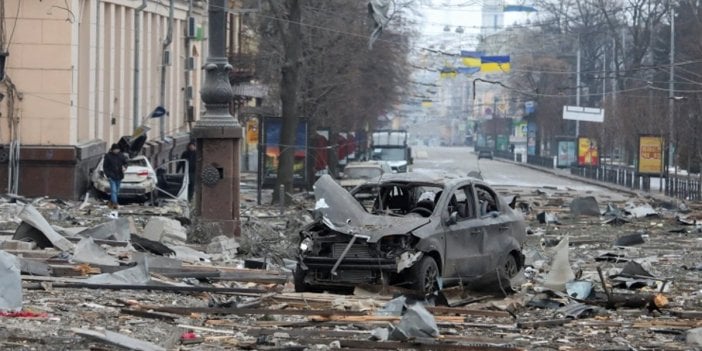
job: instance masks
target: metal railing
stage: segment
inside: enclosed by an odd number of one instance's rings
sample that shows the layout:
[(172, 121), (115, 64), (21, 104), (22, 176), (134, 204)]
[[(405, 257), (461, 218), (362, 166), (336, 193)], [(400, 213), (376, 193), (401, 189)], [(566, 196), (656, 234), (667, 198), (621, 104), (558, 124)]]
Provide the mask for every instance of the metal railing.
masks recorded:
[[(634, 190), (648, 192), (657, 192), (664, 193), (668, 196), (691, 201), (702, 201), (702, 176), (697, 174), (693, 175), (679, 175), (671, 174), (663, 180), (662, 188), (658, 187), (659, 179), (638, 175), (635, 168), (631, 166), (611, 165), (605, 164), (594, 167), (580, 167), (576, 166), (570, 167), (570, 173), (573, 175), (598, 181), (617, 185)], [(536, 156), (527, 156), (527, 164), (548, 169), (554, 169), (554, 161), (553, 157)], [(494, 157), (515, 161), (515, 156), (512, 152), (498, 151), (494, 151)]]

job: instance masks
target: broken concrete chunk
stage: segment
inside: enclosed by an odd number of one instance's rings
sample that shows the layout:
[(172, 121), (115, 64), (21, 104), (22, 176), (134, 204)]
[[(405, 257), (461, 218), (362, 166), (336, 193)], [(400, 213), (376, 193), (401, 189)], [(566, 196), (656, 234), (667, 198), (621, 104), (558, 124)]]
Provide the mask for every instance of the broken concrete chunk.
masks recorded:
[(73, 250), (74, 246), (71, 242), (56, 232), (41, 214), (31, 205), (27, 203), (17, 216), (23, 221), (17, 229), (13, 237), (14, 240), (21, 240), (25, 241), (30, 240), (35, 242), (40, 248), (53, 247), (63, 251), (69, 251)]
[(626, 235), (620, 237), (615, 241), (614, 246), (623, 246), (621, 247), (632, 246), (637, 245), (646, 243), (645, 242), (642, 233), (636, 233), (632, 234)]
[(549, 272), (544, 281), (543, 285), (551, 289), (558, 291), (565, 291), (565, 284), (575, 279), (575, 275), (569, 263), (569, 238), (566, 236), (554, 249), (555, 254), (554, 255)]
[(4, 251), (0, 251), (0, 311), (9, 311), (14, 312), (22, 309), (22, 291), (20, 262), (17, 257)]
[(228, 237), (224, 235), (220, 235), (212, 239), (208, 245), (205, 252), (212, 255), (217, 254), (222, 255), (223, 258), (233, 258), (237, 255), (240, 245), (234, 238)]
[(627, 202), (625, 205), (625, 212), (634, 218), (655, 217), (660, 214), (649, 204), (637, 205), (631, 202)]
[(90, 237), (96, 239), (122, 241), (129, 241), (130, 235), (130, 218), (119, 218), (114, 220), (110, 220), (106, 222), (79, 232), (78, 235), (84, 237)]
[(167, 243), (180, 244), (185, 242), (187, 238), (187, 234), (185, 228), (183, 228), (179, 221), (164, 217), (152, 217), (147, 224), (141, 236), (150, 240)]
[(94, 242), (93, 237), (87, 237), (82, 239), (76, 246), (73, 257), (73, 261), (83, 263), (111, 266), (119, 266), (119, 261), (107, 253), (104, 249)]
[(600, 211), (598, 203), (596, 199), (591, 196), (586, 197), (581, 197), (573, 199), (570, 205), (570, 211), (573, 216), (591, 216), (600, 217)]
[(36, 247), (36, 243), (32, 242), (23, 241), (15, 240), (7, 240), (0, 243), (0, 249), (5, 250), (32, 250)]
[(390, 334), (389, 339), (392, 340), (404, 341), (417, 338), (435, 338), (439, 336), (439, 329), (433, 316), (420, 302), (407, 306), (407, 310), (396, 327)]
[(166, 351), (166, 349), (158, 345), (145, 341), (133, 338), (129, 336), (107, 330), (102, 331), (78, 328), (72, 328), (72, 331), (78, 335), (95, 340), (120, 347), (130, 350), (145, 351)]

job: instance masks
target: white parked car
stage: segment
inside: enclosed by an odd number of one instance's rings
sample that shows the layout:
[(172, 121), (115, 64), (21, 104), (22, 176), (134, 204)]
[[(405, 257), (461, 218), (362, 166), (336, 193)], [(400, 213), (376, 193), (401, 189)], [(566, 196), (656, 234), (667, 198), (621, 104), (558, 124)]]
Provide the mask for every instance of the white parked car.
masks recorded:
[(340, 185), (347, 190), (352, 189), (358, 185), (366, 183), (368, 180), (380, 177), (385, 174), (393, 172), (388, 162), (382, 161), (367, 161), (365, 162), (350, 162), (345, 168), (339, 180)]
[[(119, 198), (133, 198), (146, 200), (150, 198), (152, 194), (156, 189), (158, 181), (155, 171), (148, 160), (145, 156), (137, 156), (128, 160), (127, 168), (124, 174), (119, 193)], [(110, 186), (109, 181), (103, 171), (103, 167), (104, 157), (92, 173), (91, 177), (91, 181), (95, 189), (106, 195), (110, 195)]]
[[(144, 201), (150, 200), (155, 201), (157, 197), (188, 201), (188, 187), (189, 181), (187, 160), (180, 159), (167, 162), (154, 169), (148, 159), (142, 155), (138, 155), (147, 138), (142, 136), (135, 139), (128, 137), (121, 137), (119, 144), (122, 150), (129, 150), (127, 167), (120, 187), (119, 198)], [(103, 169), (104, 156), (91, 173), (91, 183), (96, 190), (107, 197), (110, 193), (109, 181), (105, 175)], [(185, 170), (179, 174), (178, 168)]]

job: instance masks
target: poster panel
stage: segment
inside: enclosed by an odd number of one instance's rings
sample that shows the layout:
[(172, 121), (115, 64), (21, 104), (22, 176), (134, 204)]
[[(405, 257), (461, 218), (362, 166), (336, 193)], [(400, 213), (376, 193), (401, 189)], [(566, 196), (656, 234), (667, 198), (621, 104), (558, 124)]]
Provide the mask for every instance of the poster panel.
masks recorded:
[(653, 135), (641, 135), (639, 138), (639, 151), (638, 174), (643, 175), (661, 175), (663, 168), (663, 139), (661, 136)]
[(576, 144), (575, 140), (558, 140), (557, 163), (557, 167), (562, 168), (567, 168), (571, 166), (576, 163)]
[(598, 147), (595, 139), (591, 138), (584, 137), (580, 137), (578, 140), (578, 166), (597, 166), (599, 161)]
[[(282, 125), (282, 119), (279, 117), (265, 117), (262, 130), (263, 138), (263, 183), (264, 187), (269, 187), (274, 185), (276, 181), (281, 147), (285, 147), (285, 145), (281, 145), (280, 140)], [(307, 120), (300, 119), (297, 127), (295, 144), (293, 145), (294, 149), (293, 182), (294, 186), (306, 186), (306, 173), (307, 162), (305, 162), (307, 155), (307, 147), (308, 143), (307, 136)]]

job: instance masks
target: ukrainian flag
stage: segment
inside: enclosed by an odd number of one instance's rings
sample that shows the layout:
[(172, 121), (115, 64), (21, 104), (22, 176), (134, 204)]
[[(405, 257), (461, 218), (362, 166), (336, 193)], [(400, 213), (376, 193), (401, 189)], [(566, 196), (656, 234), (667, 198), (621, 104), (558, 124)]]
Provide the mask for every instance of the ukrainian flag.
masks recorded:
[(510, 72), (511, 67), (510, 64), (510, 55), (504, 56), (481, 56), (481, 64), (480, 68), (481, 72), (489, 73), (498, 72)]
[(457, 75), (457, 71), (454, 69), (445, 67), (440, 70), (440, 78), (455, 78)]
[(481, 59), (480, 57), (484, 54), (480, 52), (468, 51), (461, 50), (461, 55), (462, 61), (464, 66), (471, 68), (480, 68), (481, 66)]

